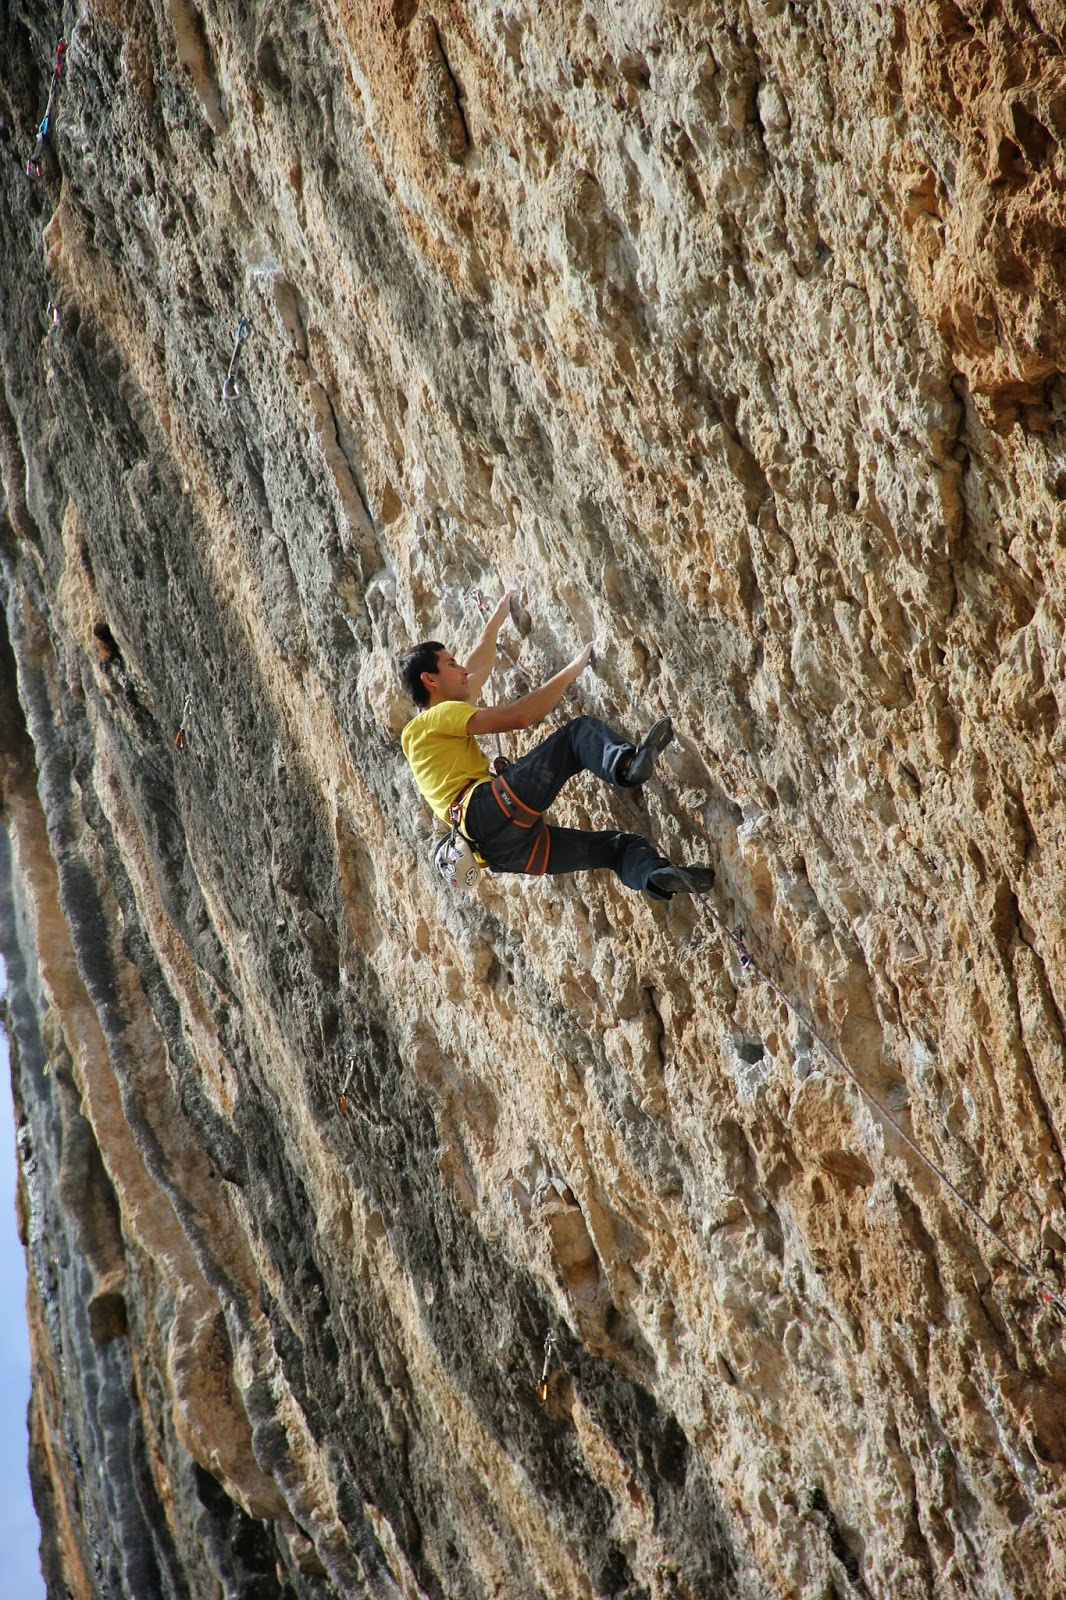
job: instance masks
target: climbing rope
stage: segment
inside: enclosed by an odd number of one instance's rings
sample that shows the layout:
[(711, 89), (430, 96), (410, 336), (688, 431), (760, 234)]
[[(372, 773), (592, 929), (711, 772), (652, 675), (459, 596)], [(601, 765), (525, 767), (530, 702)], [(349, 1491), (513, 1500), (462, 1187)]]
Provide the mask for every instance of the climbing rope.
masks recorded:
[(747, 948), (744, 929), (738, 926), (732, 930), (705, 900), (704, 908), (737, 950), (742, 970), (756, 974), (784, 1004), (811, 1035), (831, 1061), (838, 1066), (872, 1108), (894, 1131), (923, 1164), (956, 1199), (973, 1220), (991, 1237), (1022, 1274), (1037, 1285), (1042, 1303), (1055, 1307), (1066, 1318), (1066, 1301), (1048, 1286), (1042, 1274), (1029, 1265), (965, 1195), (938, 1164), (928, 1156), (902, 1126), (898, 1120), (870, 1091), (840, 1053), (833, 1047), (776, 982), (767, 970), (758, 963)]
[(222, 386), (222, 399), (227, 400), (239, 398), (242, 392), (237, 382), (237, 376), (241, 346), (252, 330), (250, 320), (243, 315), (239, 321), (232, 355), (227, 374)]
[(61, 38), (57, 45), (45, 113), (37, 131), (37, 142), (33, 152), (26, 163), (26, 173), (33, 179), (41, 177), (41, 164), (45, 143), (50, 130), (67, 46), (65, 40)]

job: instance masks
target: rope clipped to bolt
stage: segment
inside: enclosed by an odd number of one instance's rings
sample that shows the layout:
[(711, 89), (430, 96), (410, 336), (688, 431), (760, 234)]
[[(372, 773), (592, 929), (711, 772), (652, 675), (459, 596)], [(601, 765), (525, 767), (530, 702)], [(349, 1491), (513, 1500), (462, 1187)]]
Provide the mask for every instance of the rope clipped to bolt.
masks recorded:
[(965, 1211), (996, 1243), (1021, 1274), (1036, 1285), (1041, 1303), (1055, 1308), (1066, 1319), (1066, 1300), (1049, 1287), (1042, 1274), (1023, 1258), (962, 1192), (941, 1167), (926, 1154), (895, 1117), (862, 1082), (856, 1072), (780, 987), (767, 970), (756, 961), (746, 945), (744, 929), (740, 926), (731, 929), (705, 900), (704, 909), (736, 948), (742, 970), (756, 974), (792, 1013), (818, 1044), (829, 1059), (838, 1066), (867, 1102), (923, 1164), (954, 1197)]
[(26, 164), (26, 172), (29, 177), (36, 179), (41, 176), (41, 164), (45, 145), (52, 123), (67, 46), (65, 40), (61, 38), (57, 44), (47, 102), (45, 112), (37, 131), (37, 143)]

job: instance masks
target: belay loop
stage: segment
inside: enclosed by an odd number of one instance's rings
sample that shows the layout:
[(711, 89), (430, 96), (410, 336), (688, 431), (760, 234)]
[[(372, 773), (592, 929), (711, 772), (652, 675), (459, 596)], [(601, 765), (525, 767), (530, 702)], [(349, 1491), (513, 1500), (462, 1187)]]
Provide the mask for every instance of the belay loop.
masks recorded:
[(67, 46), (65, 40), (61, 38), (57, 45), (49, 91), (45, 112), (37, 131), (37, 143), (26, 164), (27, 175), (35, 179), (41, 176), (41, 163), (46, 139), (50, 130)]

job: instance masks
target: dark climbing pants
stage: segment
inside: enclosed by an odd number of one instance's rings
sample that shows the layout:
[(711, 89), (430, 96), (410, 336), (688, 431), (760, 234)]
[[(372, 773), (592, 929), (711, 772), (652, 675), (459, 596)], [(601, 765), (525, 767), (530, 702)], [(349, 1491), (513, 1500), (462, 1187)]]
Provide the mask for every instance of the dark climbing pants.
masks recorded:
[[(535, 811), (545, 812), (567, 781), (578, 773), (586, 770), (608, 784), (619, 784), (618, 767), (623, 758), (634, 753), (634, 746), (596, 718), (584, 716), (572, 720), (506, 769), (503, 776), (520, 800)], [(653, 870), (670, 863), (643, 837), (614, 830), (594, 831), (549, 827), (550, 848), (546, 871), (549, 876), (605, 868), (613, 870), (630, 890), (646, 890), (656, 898), (670, 898), (647, 884)], [(515, 825), (504, 815), (488, 784), (476, 789), (468, 805), (465, 827), (493, 872), (522, 872), (531, 853), (531, 833)]]

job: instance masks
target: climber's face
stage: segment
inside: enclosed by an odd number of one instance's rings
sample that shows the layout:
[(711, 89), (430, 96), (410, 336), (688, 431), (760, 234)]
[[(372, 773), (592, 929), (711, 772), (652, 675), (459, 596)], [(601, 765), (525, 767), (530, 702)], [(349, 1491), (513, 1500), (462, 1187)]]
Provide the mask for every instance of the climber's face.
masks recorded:
[(455, 660), (454, 656), (444, 648), (437, 653), (437, 669), (435, 673), (423, 672), (420, 677), (430, 695), (430, 704), (437, 704), (448, 701), (467, 701), (469, 674), (466, 668)]

